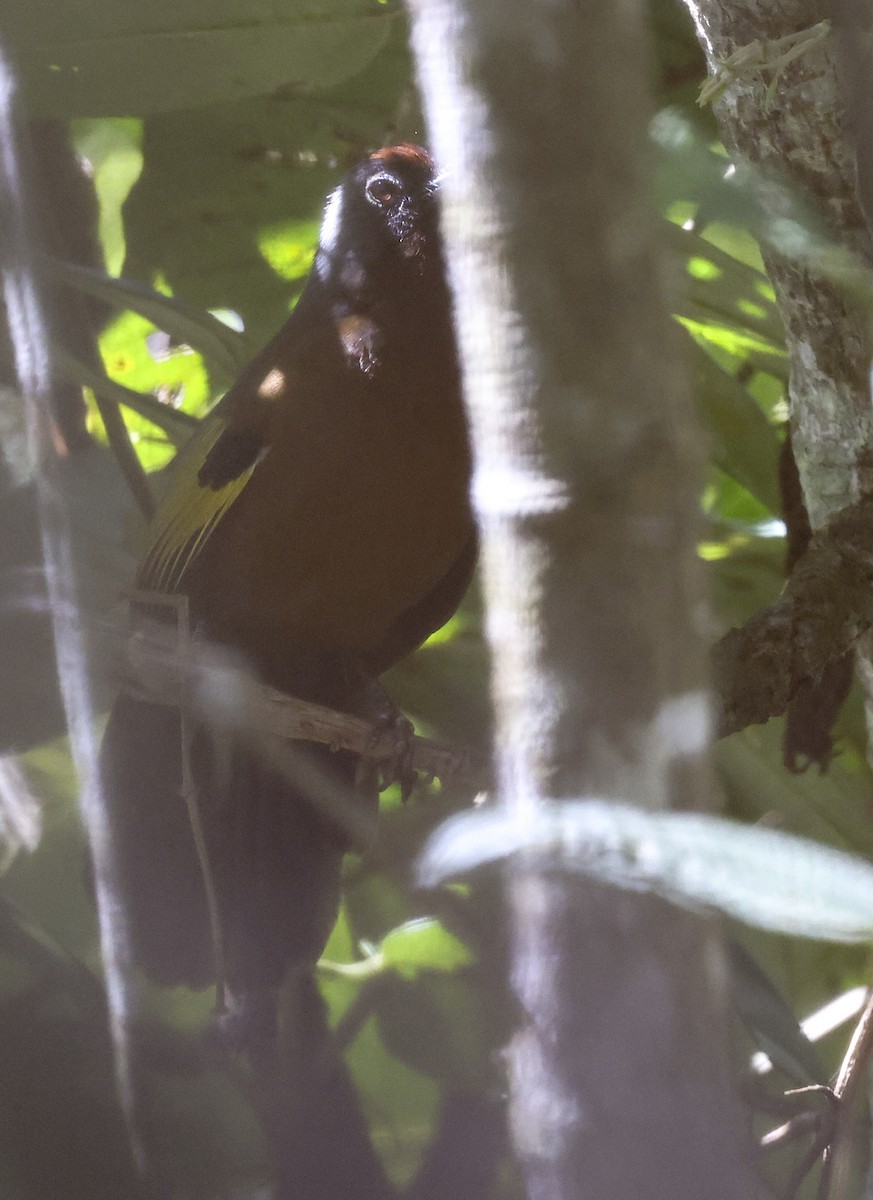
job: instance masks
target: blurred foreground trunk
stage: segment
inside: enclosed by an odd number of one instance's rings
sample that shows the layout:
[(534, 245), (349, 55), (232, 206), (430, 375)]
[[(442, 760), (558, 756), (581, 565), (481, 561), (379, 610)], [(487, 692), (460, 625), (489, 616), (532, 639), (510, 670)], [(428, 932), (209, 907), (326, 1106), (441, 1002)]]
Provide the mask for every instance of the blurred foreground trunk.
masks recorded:
[[(649, 208), (647, 48), (642, 2), (478, 5), (470, 0), (411, 0), (413, 38), (434, 151), (447, 172), (445, 225), (477, 462), (475, 498), (484, 536), (484, 574), (494, 672), (499, 804), (534, 821), (544, 800), (599, 797), (655, 809), (706, 804), (711, 791), (706, 755), (709, 725), (704, 668), (705, 610), (695, 555), (699, 455), (688, 390), (663, 295), (654, 217)], [(514, 1144), (532, 1200), (748, 1199), (755, 1185), (727, 1058), (721, 953), (710, 924), (658, 900), (563, 876), (543, 862), (528, 862), (507, 876), (515, 930), (513, 985), (525, 1016), (509, 1050)]]

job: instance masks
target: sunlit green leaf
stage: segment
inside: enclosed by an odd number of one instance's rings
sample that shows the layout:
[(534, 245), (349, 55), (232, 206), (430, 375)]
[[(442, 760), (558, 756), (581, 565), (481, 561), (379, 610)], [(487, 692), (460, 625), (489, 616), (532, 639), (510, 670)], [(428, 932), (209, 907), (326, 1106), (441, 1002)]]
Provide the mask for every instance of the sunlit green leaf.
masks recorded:
[(423, 970), (451, 972), (470, 964), (472, 960), (469, 950), (437, 921), (429, 917), (410, 921), (390, 932), (382, 941), (380, 948), (385, 964), (404, 976), (412, 978)]
[(689, 338), (691, 360), (694, 373), (694, 395), (704, 428), (708, 434), (714, 463), (744, 486), (773, 513), (779, 513), (778, 470), (780, 442), (776, 432), (756, 402), (734, 377), (721, 369), (701, 347)]
[[(180, 408), (189, 413), (201, 415), (211, 395), (208, 376), (202, 358), (191, 351), (182, 349), (158, 362), (150, 352), (145, 337), (154, 330), (153, 324), (134, 312), (125, 312), (110, 324), (100, 337), (100, 346), (107, 375), (125, 387), (138, 392), (150, 392), (164, 403)], [(156, 469), (165, 465), (172, 457), (175, 449), (166, 434), (146, 417), (129, 414), (126, 420), (131, 439), (146, 469)]]
[(719, 324), (712, 320), (698, 321), (680, 318), (681, 323), (699, 343), (705, 346), (717, 357), (720, 350), (725, 357), (725, 366), (730, 359), (737, 363), (745, 363), (757, 370), (781, 377), (787, 377), (787, 358), (784, 350), (744, 329), (726, 324)]
[(122, 218), (122, 205), (141, 172), (143, 163), (142, 144), (142, 122), (135, 119), (106, 118), (102, 119), (81, 119), (72, 123), (71, 136), (76, 151), (92, 178), (99, 207), (98, 235), (103, 251), (106, 268), (111, 277), (119, 274), (125, 257), (125, 242)]
[(215, 373), (229, 381), (233, 380), (252, 354), (244, 338), (224, 322), (194, 306), (134, 280), (110, 277), (92, 269), (58, 260), (45, 259), (44, 269), (49, 278), (62, 282), (85, 294), (105, 301), (115, 309), (130, 310), (149, 321), (153, 327), (171, 335), (178, 344), (186, 344), (200, 351), (209, 361)]

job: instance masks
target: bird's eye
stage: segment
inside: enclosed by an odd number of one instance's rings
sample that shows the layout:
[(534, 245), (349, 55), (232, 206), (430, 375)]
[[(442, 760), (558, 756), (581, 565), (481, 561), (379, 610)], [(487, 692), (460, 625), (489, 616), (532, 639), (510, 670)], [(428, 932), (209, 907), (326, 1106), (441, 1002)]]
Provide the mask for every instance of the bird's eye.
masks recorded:
[(387, 176), (376, 176), (368, 181), (366, 188), (366, 195), (370, 202), (380, 207), (386, 207), (392, 204), (400, 195), (400, 188), (395, 180)]

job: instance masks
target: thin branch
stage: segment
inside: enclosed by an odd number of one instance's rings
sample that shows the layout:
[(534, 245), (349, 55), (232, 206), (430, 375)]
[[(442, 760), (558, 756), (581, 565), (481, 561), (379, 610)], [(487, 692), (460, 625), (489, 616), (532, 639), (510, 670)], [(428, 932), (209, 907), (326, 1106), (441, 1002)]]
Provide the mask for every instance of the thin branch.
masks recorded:
[(155, 500), (146, 474), (134, 449), (128, 429), (121, 414), (119, 406), (115, 399), (108, 399), (100, 391), (94, 391), (94, 399), (105, 429), (110, 449), (126, 481), (135, 501), (146, 520), (150, 520), (156, 509)]
[[(221, 649), (193, 639), (187, 651), (180, 645), (176, 629), (151, 621), (137, 630), (126, 643), (123, 686), (129, 693), (156, 703), (179, 706), (187, 694), (195, 708), (216, 724), (237, 727), (243, 722), (245, 727), (261, 736), (320, 743), (336, 750), (346, 749), (366, 756), (376, 762), (390, 762), (397, 754), (397, 734), (381, 722), (341, 712), (288, 695), (256, 681)], [(472, 787), (484, 785), (488, 768), (481, 753), (434, 739), (412, 737), (410, 766), (416, 771), (449, 783), (461, 778)], [(153, 604), (161, 598), (152, 593), (133, 592), (131, 598)]]
[(833, 1132), (825, 1153), (818, 1195), (821, 1200), (839, 1200), (845, 1193), (847, 1170), (851, 1169), (845, 1155), (840, 1155), (841, 1145), (845, 1140), (858, 1094), (865, 1088), (873, 1049), (873, 993), (872, 991), (856, 1027), (837, 1076), (833, 1091), (839, 1102)]

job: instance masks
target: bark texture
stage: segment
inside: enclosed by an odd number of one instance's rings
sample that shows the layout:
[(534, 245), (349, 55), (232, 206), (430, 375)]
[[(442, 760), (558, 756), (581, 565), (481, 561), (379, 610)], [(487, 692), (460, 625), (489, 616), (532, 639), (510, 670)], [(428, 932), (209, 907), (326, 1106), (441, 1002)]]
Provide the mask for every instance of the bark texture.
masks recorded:
[[(869, 269), (873, 261), (869, 226), (873, 178), (870, 75), (869, 6), (862, 0), (832, 0), (825, 13), (815, 0), (686, 0), (713, 73), (739, 49), (760, 42), (762, 69), (732, 80), (715, 108), (723, 139), (739, 170), (746, 167), (770, 218), (771, 247), (764, 254), (785, 327), (790, 369), (791, 439), (812, 530), (831, 525), (818, 548), (836, 556), (808, 598), (807, 619), (792, 626), (781, 662), (794, 679), (810, 666), (811, 656), (827, 657), (827, 646), (843, 637), (847, 646), (867, 627), (866, 545), (869, 541), (869, 495), (873, 481), (873, 407), (870, 400), (870, 368), (873, 355), (873, 297)], [(834, 26), (781, 71), (773, 43), (815, 27), (826, 14), (834, 18)], [(785, 216), (799, 201), (819, 217), (825, 236), (819, 241), (786, 237)], [(851, 1165), (836, 1133), (827, 1160), (827, 1195), (844, 1195)], [(858, 643), (859, 677), (866, 690), (868, 734), (873, 727), (873, 675), (870, 633)], [(827, 708), (828, 674), (821, 665), (806, 680), (808, 694), (818, 691), (817, 708)], [(815, 539), (783, 599), (790, 602), (816, 554)], [(841, 612), (834, 610), (831, 594), (840, 593)], [(758, 640), (755, 657), (767, 649), (767, 641)], [(835, 713), (821, 718), (825, 734)], [(788, 764), (792, 760), (789, 717)], [(841, 547), (841, 531), (850, 535)]]
[[(792, 442), (812, 527), (819, 530), (832, 514), (871, 490), (873, 483), (873, 411), (868, 394), (871, 353), (870, 290), (862, 270), (873, 262), (870, 236), (857, 195), (855, 154), (841, 88), (839, 42), (834, 30), (817, 41), (780, 71), (772, 42), (814, 27), (824, 14), (818, 0), (687, 0), (712, 72), (739, 49), (760, 41), (764, 68), (733, 79), (715, 107), (723, 139), (738, 168), (751, 167), (750, 178), (771, 218), (770, 233), (786, 253), (772, 246), (764, 252), (785, 326), (789, 356)], [(812, 209), (820, 220), (828, 244), (793, 236), (789, 215), (797, 202)]]
[[(648, 55), (643, 1), (483, 5), (471, 0), (411, 0), (414, 45), (434, 149), (447, 173), (445, 227), (476, 457), (475, 500), (482, 530), (488, 631), (493, 653), (500, 802), (534, 820), (543, 799), (598, 795), (657, 809), (699, 801), (707, 792), (707, 713), (699, 579), (695, 559), (697, 448), (687, 389), (661, 289), (654, 218), (648, 207)], [(657, 901), (580, 883), (532, 863), (508, 876), (515, 926), (513, 985), (525, 1016), (509, 1051), (514, 1141), (532, 1200), (646, 1198), (746, 1200), (754, 1186), (726, 1065), (721, 994), (721, 958), (706, 923)]]

